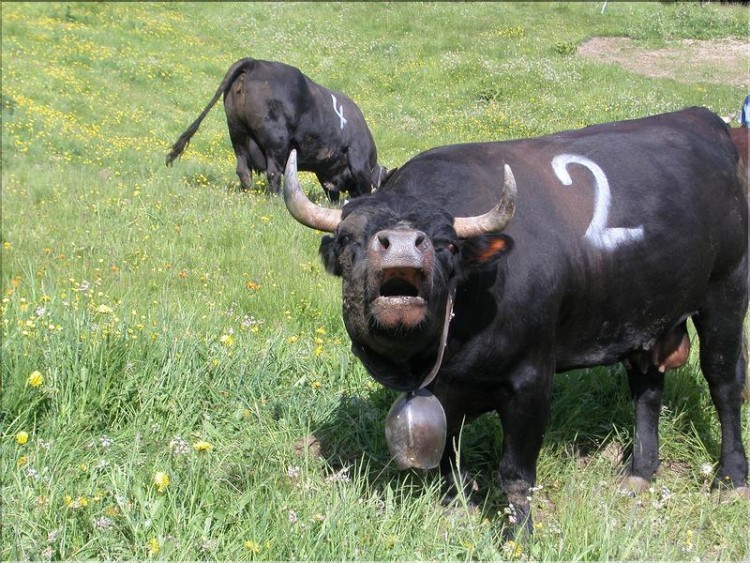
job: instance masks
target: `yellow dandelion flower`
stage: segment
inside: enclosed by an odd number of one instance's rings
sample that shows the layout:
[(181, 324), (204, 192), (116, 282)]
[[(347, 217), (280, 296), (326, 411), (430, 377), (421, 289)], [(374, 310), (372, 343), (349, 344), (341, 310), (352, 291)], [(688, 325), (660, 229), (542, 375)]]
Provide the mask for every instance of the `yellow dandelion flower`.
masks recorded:
[(519, 543), (513, 540), (509, 540), (503, 547), (503, 549), (508, 556), (512, 558), (518, 558), (522, 555), (523, 551), (523, 546)]
[(248, 540), (244, 541), (243, 546), (248, 550), (255, 554), (259, 553), (261, 546), (256, 542), (251, 540)]
[(160, 552), (161, 546), (160, 542), (156, 537), (152, 537), (147, 544), (147, 548), (150, 556), (156, 555)]
[(20, 456), (17, 461), (17, 465), (20, 467), (26, 465), (28, 462), (28, 456), (24, 455), (22, 456)]
[(113, 313), (114, 311), (112, 308), (104, 304), (102, 304), (97, 307), (96, 312), (99, 314), (108, 315)]
[(213, 445), (211, 443), (202, 440), (197, 442), (192, 445), (193, 449), (197, 452), (205, 452), (209, 451), (213, 449)]
[(44, 378), (41, 372), (37, 370), (35, 370), (28, 376), (27, 381), (27, 385), (34, 387), (40, 387), (44, 382)]
[(231, 347), (234, 343), (234, 339), (233, 335), (229, 334), (225, 334), (220, 337), (220, 341), (223, 345), (227, 347)]
[(79, 496), (75, 499), (70, 495), (66, 495), (63, 499), (64, 504), (67, 508), (74, 509), (84, 508), (88, 506), (88, 499), (84, 496)]
[(261, 288), (261, 285), (251, 280), (246, 282), (246, 288), (250, 290), (257, 290)]
[(20, 431), (22, 432), (18, 432), (15, 436), (16, 443), (20, 445), (23, 445), (27, 443), (29, 438), (29, 434), (24, 431)]
[(159, 471), (154, 474), (153, 478), (153, 482), (157, 487), (157, 492), (162, 493), (166, 490), (170, 483), (170, 478), (167, 472)]

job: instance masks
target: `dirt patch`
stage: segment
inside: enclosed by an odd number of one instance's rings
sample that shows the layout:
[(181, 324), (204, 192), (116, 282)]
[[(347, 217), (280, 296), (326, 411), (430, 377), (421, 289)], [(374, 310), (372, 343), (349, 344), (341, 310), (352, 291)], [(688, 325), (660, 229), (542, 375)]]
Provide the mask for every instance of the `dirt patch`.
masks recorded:
[(652, 77), (669, 78), (686, 83), (701, 83), (724, 84), (743, 87), (750, 92), (750, 44), (747, 40), (735, 39), (707, 40), (681, 40), (668, 47), (652, 50), (645, 49), (629, 38), (621, 37), (596, 37), (587, 41), (578, 48), (577, 54), (598, 61), (618, 64), (632, 72)]

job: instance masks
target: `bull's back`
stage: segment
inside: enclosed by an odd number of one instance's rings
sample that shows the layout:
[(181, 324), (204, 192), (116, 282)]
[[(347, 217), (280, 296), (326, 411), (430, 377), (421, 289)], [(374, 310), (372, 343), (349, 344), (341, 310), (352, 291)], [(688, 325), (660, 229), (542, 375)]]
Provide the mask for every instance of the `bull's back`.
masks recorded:
[(282, 128), (295, 127), (300, 113), (305, 111), (309, 105), (310, 93), (310, 81), (299, 69), (279, 62), (260, 60), (252, 60), (252, 64), (246, 66), (245, 70), (227, 90), (225, 101), (228, 120), (238, 120), (253, 130), (267, 130), (277, 124)]
[[(486, 212), (497, 203), (503, 184), (503, 164), (511, 165), (518, 185), (518, 208), (511, 226), (542, 219), (528, 216), (525, 211), (555, 210), (561, 205), (577, 207), (591, 207), (598, 195), (610, 196), (610, 214), (623, 215), (626, 222), (632, 222), (632, 216), (647, 216), (657, 223), (679, 212), (678, 204), (692, 202), (720, 202), (705, 209), (710, 213), (722, 213), (721, 202), (735, 210), (735, 193), (747, 191), (736, 177), (737, 155), (734, 145), (743, 142), (739, 134), (728, 135), (728, 129), (717, 115), (701, 107), (646, 118), (592, 126), (531, 139), (452, 145), (434, 148), (417, 155), (396, 172), (382, 189), (435, 202), (458, 217)], [(568, 174), (579, 184), (588, 184), (588, 194), (565, 185)], [(702, 189), (707, 183), (717, 184), (719, 192)], [(626, 207), (618, 211), (614, 204), (619, 201)], [(594, 215), (593, 207), (580, 216)], [(688, 211), (697, 206), (687, 205)]]
[(737, 267), (747, 254), (747, 194), (737, 174), (737, 152), (721, 119), (706, 110), (691, 109), (655, 117), (603, 125), (526, 140), (448, 146), (425, 152), (402, 167), (385, 187), (391, 191), (417, 192), (456, 215), (473, 215), (487, 211), (497, 202), (503, 184), (502, 169), (505, 162), (513, 169), (518, 191), (515, 216), (505, 232), (515, 240), (514, 250), (507, 255), (507, 272), (498, 319), (514, 316), (531, 302), (542, 311), (535, 318), (539, 325), (526, 327), (530, 332), (546, 330), (544, 324), (557, 323), (559, 369), (618, 361), (629, 349), (645, 346), (673, 324), (699, 309), (709, 281)]

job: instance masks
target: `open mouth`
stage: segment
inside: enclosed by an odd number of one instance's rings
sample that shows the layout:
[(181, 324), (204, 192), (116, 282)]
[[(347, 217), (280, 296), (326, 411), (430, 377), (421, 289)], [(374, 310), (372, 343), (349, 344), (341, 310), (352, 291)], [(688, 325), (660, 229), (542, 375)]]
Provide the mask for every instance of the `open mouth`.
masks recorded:
[(415, 268), (392, 268), (384, 271), (381, 281), (380, 292), (380, 297), (419, 297), (419, 287), (422, 281), (422, 271)]
[(419, 294), (423, 279), (422, 269), (401, 267), (387, 269), (383, 271), (378, 295), (371, 304), (371, 311), (374, 317), (381, 326), (392, 328), (398, 327), (413, 328), (423, 321), (427, 312), (427, 301)]

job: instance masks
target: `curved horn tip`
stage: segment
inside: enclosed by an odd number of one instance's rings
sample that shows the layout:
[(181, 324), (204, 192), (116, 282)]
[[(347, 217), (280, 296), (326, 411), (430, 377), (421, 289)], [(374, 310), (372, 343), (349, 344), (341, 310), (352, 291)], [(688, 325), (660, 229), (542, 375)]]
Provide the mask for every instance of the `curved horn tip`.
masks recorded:
[(285, 169), (285, 175), (293, 171), (296, 172), (297, 170), (297, 156), (296, 149), (292, 149), (289, 154), (287, 162)]
[(506, 163), (504, 166), (504, 170), (505, 186), (506, 190), (511, 190), (514, 195), (517, 191), (517, 186), (516, 181), (514, 175), (510, 166)]

